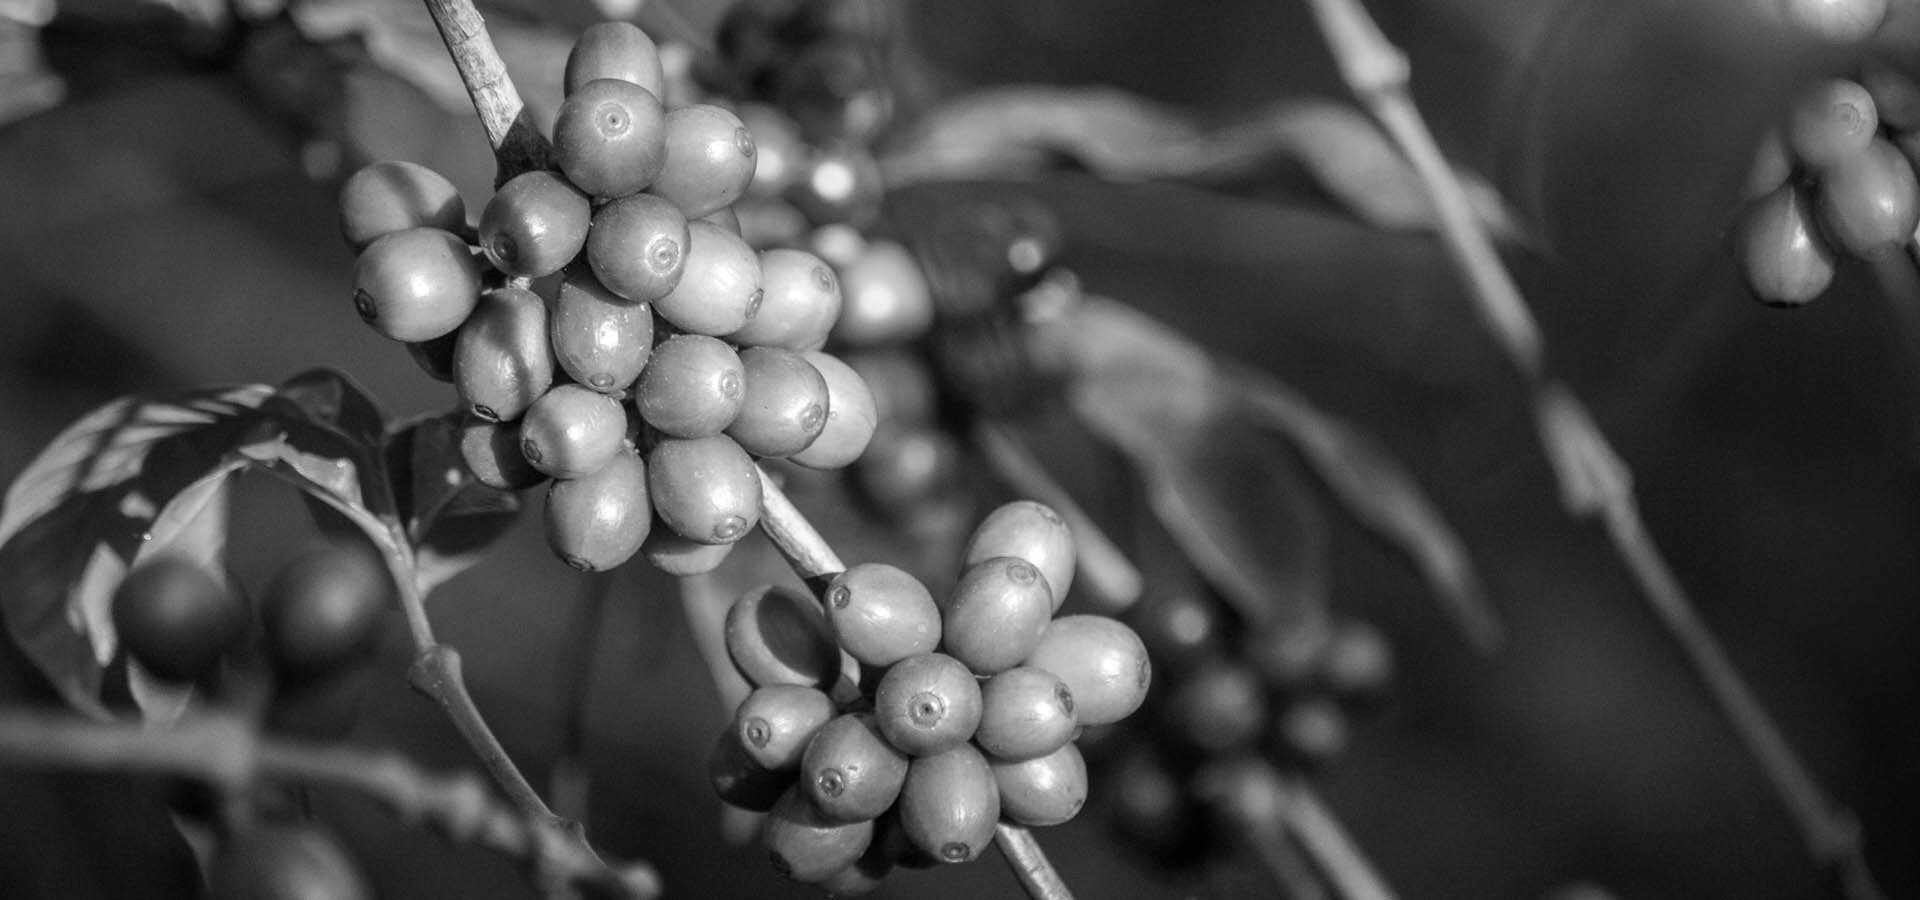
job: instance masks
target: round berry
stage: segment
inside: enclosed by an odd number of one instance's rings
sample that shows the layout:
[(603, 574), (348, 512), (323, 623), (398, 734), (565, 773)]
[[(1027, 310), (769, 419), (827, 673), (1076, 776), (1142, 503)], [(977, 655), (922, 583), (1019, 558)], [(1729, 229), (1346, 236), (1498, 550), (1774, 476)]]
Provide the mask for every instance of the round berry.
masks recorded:
[(881, 731), (895, 747), (912, 756), (925, 756), (939, 753), (971, 738), (981, 719), (981, 691), (973, 673), (963, 663), (944, 653), (927, 653), (905, 658), (887, 670), (875, 690), (874, 712)]
[(781, 347), (794, 350), (812, 350), (823, 346), (839, 314), (842, 303), (838, 279), (830, 266), (816, 255), (798, 249), (774, 248), (760, 254), (763, 296), (758, 310), (745, 326), (727, 337), (737, 344)]
[(879, 216), (885, 191), (885, 183), (877, 162), (865, 148), (845, 144), (839, 144), (819, 150), (808, 159), (806, 168), (785, 192), (784, 197), (816, 225), (843, 223), (865, 226)]
[(1874, 99), (1861, 84), (1847, 79), (1827, 78), (1819, 81), (1803, 90), (1789, 107), (1785, 130), (1788, 147), (1793, 156), (1810, 169), (1819, 170), (1833, 166), (1864, 151), (1877, 135), (1879, 124)]
[(831, 638), (817, 604), (802, 592), (782, 585), (769, 585), (744, 594), (729, 608), (725, 623), (725, 642), (731, 659), (743, 676), (754, 685), (792, 684), (825, 690), (833, 688), (841, 678), (842, 664), (840, 651)]
[(1820, 296), (1832, 282), (1835, 273), (1833, 253), (1813, 222), (1813, 204), (1802, 188), (1788, 182), (1748, 205), (1734, 229), (1734, 251), (1748, 286), (1760, 301), (1771, 306), (1803, 306)]
[(1331, 697), (1312, 695), (1295, 699), (1282, 708), (1274, 719), (1273, 736), (1276, 751), (1283, 757), (1305, 765), (1325, 764), (1345, 751), (1351, 736), (1350, 722), (1347, 715)]
[(761, 510), (761, 491), (758, 472), (750, 456), (730, 437), (718, 435), (700, 438), (663, 438), (648, 452), (649, 484), (657, 513), (676, 533), (695, 541), (714, 544), (730, 544), (746, 536), (758, 522)]
[(833, 341), (850, 346), (869, 346), (900, 343), (916, 339), (927, 333), (933, 323), (934, 309), (929, 286), (920, 264), (902, 244), (890, 240), (874, 240), (855, 259), (842, 267), (840, 280), (842, 297), (841, 312), (831, 331)]
[(906, 777), (909, 759), (882, 737), (871, 713), (840, 715), (822, 726), (805, 748), (800, 764), (799, 784), (817, 810), (830, 820), (848, 822), (874, 819), (894, 804)]
[(1318, 685), (1332, 631), (1324, 620), (1318, 618), (1304, 622), (1279, 624), (1251, 631), (1244, 635), (1241, 648), (1243, 657), (1261, 677), (1264, 683), (1276, 691), (1292, 694), (1301, 693)]
[(550, 549), (568, 565), (582, 572), (605, 571), (623, 564), (637, 552), (651, 530), (652, 514), (648, 495), (645, 465), (637, 450), (623, 444), (608, 462), (592, 472), (578, 477), (554, 481), (548, 491), (544, 515), (546, 535)]
[(494, 422), (470, 415), (461, 425), (459, 435), (460, 451), (469, 471), (479, 483), (498, 490), (517, 491), (532, 487), (546, 481), (548, 477), (529, 464), (520, 448), (521, 433), (518, 422)]
[(560, 368), (578, 383), (604, 393), (619, 393), (634, 383), (648, 363), (653, 348), (654, 323), (650, 305), (628, 301), (602, 286), (587, 266), (569, 269), (550, 308), (549, 331), (554, 357)]
[(563, 91), (570, 96), (592, 81), (602, 79), (618, 79), (633, 83), (660, 98), (664, 92), (664, 76), (662, 62), (657, 45), (642, 29), (624, 20), (594, 23), (580, 33), (569, 53), (563, 74)]
[(1018, 557), (1039, 569), (1052, 593), (1052, 609), (1056, 612), (1064, 601), (1073, 580), (1076, 556), (1076, 548), (1065, 521), (1050, 507), (1032, 500), (1019, 500), (1004, 504), (988, 514), (974, 530), (963, 553), (962, 566), (970, 566), (993, 557)]
[(931, 652), (937, 647), (941, 628), (939, 608), (928, 589), (921, 581), (900, 568), (882, 563), (863, 563), (852, 566), (834, 578), (825, 592), (825, 616), (836, 642), (860, 663), (882, 669), (910, 656)]
[(1137, 709), (1144, 700), (1152, 676), (1148, 655), (1137, 634), (1123, 624), (1108, 617), (1082, 614), (1057, 618), (1045, 628), (1039, 643), (1025, 663), (1058, 675), (1068, 686), (1076, 702), (1075, 711), (1082, 726), (1094, 726), (1118, 721)]
[(942, 606), (942, 648), (978, 674), (989, 675), (1017, 666), (1035, 650), (1055, 608), (1046, 579), (1033, 564), (1015, 557), (993, 557), (968, 566)]
[(871, 819), (850, 823), (834, 822), (815, 809), (796, 785), (781, 796), (770, 811), (762, 829), (761, 838), (776, 871), (783, 876), (804, 883), (823, 881), (856, 862), (867, 849), (872, 839), (875, 824)]
[(1320, 680), (1332, 695), (1340, 700), (1359, 701), (1374, 699), (1385, 693), (1393, 678), (1394, 658), (1391, 644), (1376, 627), (1356, 619), (1345, 619), (1335, 623), (1319, 667)]
[(1823, 173), (1816, 194), (1816, 214), (1824, 233), (1833, 246), (1857, 258), (1868, 259), (1886, 254), (1912, 241), (1916, 223), (1920, 223), (1920, 187), (1910, 162), (1890, 143), (1876, 138), (1860, 153), (1836, 163)]
[(393, 579), (383, 561), (369, 548), (354, 546), (331, 546), (303, 555), (282, 567), (268, 586), (260, 602), (267, 653), (281, 671), (301, 675), (310, 675), (335, 669), (369, 656), (377, 643), (382, 616), (397, 603)]
[(1005, 670), (987, 679), (982, 686), (982, 718), (973, 740), (995, 759), (1014, 761), (1036, 758), (1052, 752), (1070, 741), (1078, 727), (1072, 694), (1063, 681), (1046, 670), (1023, 666)]
[(455, 349), (455, 387), (461, 399), (475, 417), (491, 421), (512, 421), (521, 417), (536, 400), (550, 390), (554, 379), (554, 363), (545, 301), (528, 289), (509, 286), (487, 291), (468, 322), (460, 328)]
[(598, 281), (618, 295), (635, 302), (652, 302), (667, 294), (679, 283), (684, 273), (690, 238), (688, 218), (673, 204), (651, 194), (632, 194), (609, 202), (594, 213), (586, 244), (587, 261)]
[(665, 574), (676, 577), (702, 574), (714, 571), (730, 554), (735, 544), (711, 544), (693, 541), (679, 535), (662, 522), (656, 520), (641, 548), (641, 553), (652, 566)]
[(824, 376), (799, 352), (773, 347), (747, 347), (739, 353), (744, 375), (743, 399), (739, 413), (724, 431), (748, 452), (757, 456), (786, 457), (806, 449), (823, 431), (828, 417), (830, 400)]
[(1141, 637), (1157, 664), (1178, 670), (1224, 653), (1227, 625), (1223, 622), (1224, 610), (1198, 583), (1189, 583), (1153, 591), (1142, 597), (1128, 613), (1128, 621)]
[(522, 425), (522, 453), (535, 468), (555, 478), (578, 478), (597, 471), (611, 460), (626, 444), (627, 421), (624, 407), (612, 397), (575, 384), (561, 384), (546, 392), (528, 409)]
[(382, 335), (398, 341), (419, 342), (441, 337), (459, 327), (473, 310), (481, 292), (478, 267), (464, 242), (450, 232), (430, 227), (417, 227), (389, 233), (371, 242), (356, 258), (354, 281), (354, 304), (360, 317)]
[(211, 896), (220, 900), (369, 900), (373, 895), (363, 875), (338, 843), (326, 833), (311, 825), (259, 824), (230, 836), (215, 855), (210, 867)]
[(865, 451), (877, 428), (878, 421), (873, 394), (861, 376), (835, 356), (823, 351), (806, 351), (802, 356), (823, 376), (827, 389), (827, 420), (818, 436), (804, 449), (788, 457), (792, 462), (808, 468), (827, 470), (843, 468), (857, 460)]
[(756, 159), (755, 140), (739, 117), (724, 108), (708, 104), (697, 104), (672, 110), (666, 117), (666, 157), (664, 166), (647, 191), (664, 198), (681, 208), (689, 218), (696, 218), (733, 203), (743, 195), (754, 174)]
[(344, 182), (339, 193), (340, 230), (348, 245), (358, 252), (382, 235), (417, 227), (431, 227), (458, 234), (467, 227), (465, 203), (457, 188), (447, 179), (429, 167), (406, 161), (384, 160), (371, 163), (358, 170)]
[(802, 756), (815, 736), (836, 714), (834, 702), (823, 691), (803, 685), (788, 683), (773, 683), (757, 687), (744, 699), (736, 710), (731, 726), (749, 758), (765, 769), (779, 771), (793, 771), (800, 768)]
[(669, 436), (684, 438), (708, 437), (721, 433), (738, 415), (745, 396), (745, 371), (740, 357), (730, 345), (720, 339), (704, 335), (679, 334), (657, 344), (634, 389), (635, 408), (643, 421)]
[(482, 211), (478, 229), (481, 248), (497, 268), (510, 275), (538, 277), (558, 271), (577, 255), (586, 242), (592, 212), (587, 197), (564, 179), (550, 171), (536, 170), (519, 174), (501, 186)]
[(970, 744), (960, 743), (942, 752), (912, 760), (899, 799), (901, 821), (908, 838), (917, 847), (944, 863), (966, 862), (978, 857), (991, 842), (1001, 813), (1001, 798), (990, 766), (981, 753)]
[(665, 162), (665, 111), (656, 95), (632, 82), (604, 77), (583, 85), (568, 95), (558, 110), (553, 130), (555, 156), (562, 172), (578, 188), (595, 197), (614, 198), (638, 192), (654, 180)]
[(1269, 714), (1264, 687), (1256, 673), (1242, 664), (1225, 660), (1214, 660), (1204, 664), (1174, 685), (1167, 703), (1161, 708), (1171, 737), (1183, 745), (1198, 749), (1202, 754), (1215, 755), (1251, 745), (1260, 733)]
[(129, 654), (154, 676), (171, 681), (191, 681), (211, 671), (222, 656), (237, 645), (250, 621), (246, 604), (212, 573), (188, 560), (162, 556), (134, 567), (115, 591), (111, 606), (114, 631)]
[(1855, 43), (1864, 40), (1878, 30), (1888, 13), (1888, 0), (1777, 0), (1782, 17), (1788, 26), (1814, 39), (1837, 44)]
[(722, 336), (738, 331), (755, 316), (763, 297), (761, 268), (756, 254), (742, 238), (711, 222), (696, 219), (688, 224), (688, 245), (682, 275), (674, 287), (653, 302), (659, 316), (684, 332)]
[(1087, 800), (1089, 786), (1087, 768), (1082, 754), (1074, 744), (1068, 741), (1050, 753), (1022, 761), (994, 760), (990, 763), (1000, 798), (1002, 815), (1010, 821), (1027, 826), (1051, 826), (1063, 824), (1076, 816)]
[(776, 106), (762, 103), (746, 103), (739, 107), (738, 114), (744, 126), (753, 137), (756, 151), (754, 173), (743, 197), (752, 200), (777, 200), (805, 166), (809, 146), (800, 135), (797, 124)]

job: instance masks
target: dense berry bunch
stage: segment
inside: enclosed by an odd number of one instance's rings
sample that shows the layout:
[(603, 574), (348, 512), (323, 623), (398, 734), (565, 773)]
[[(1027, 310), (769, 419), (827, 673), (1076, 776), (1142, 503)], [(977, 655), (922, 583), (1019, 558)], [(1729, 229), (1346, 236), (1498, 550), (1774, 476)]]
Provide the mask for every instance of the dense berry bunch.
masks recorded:
[(720, 738), (712, 762), (712, 782), (725, 803), (767, 813), (761, 837), (780, 873), (838, 894), (868, 890), (894, 865), (964, 862), (984, 852), (1001, 820), (1031, 826), (1059, 825), (1075, 816), (1088, 796), (1087, 766), (1073, 740), (1083, 727), (1116, 723), (1140, 706), (1150, 685), (1150, 663), (1143, 643), (1128, 626), (1103, 616), (1054, 616), (1073, 579), (1074, 548), (1064, 523), (1044, 505), (1020, 500), (995, 510), (971, 534), (956, 586), (938, 601), (921, 580), (889, 564), (861, 563), (836, 576), (823, 590), (824, 605), (795, 590), (769, 586), (743, 596), (729, 611), (725, 640), (734, 664), (754, 687)]
[(606, 23), (584, 31), (571, 50), (552, 137), (557, 171), (531, 170), (503, 182), (469, 232), (458, 196), (444, 178), (411, 163), (377, 162), (351, 176), (341, 193), (343, 232), (359, 252), (354, 297), (362, 317), (381, 334), (408, 343), (429, 373), (453, 383), (469, 416), (461, 449), (475, 477), (495, 489), (519, 490), (547, 481), (546, 532), (556, 555), (581, 570), (607, 570), (640, 553), (674, 575), (710, 570), (756, 525), (761, 510), (756, 458), (784, 458), (811, 468), (838, 469), (861, 455), (874, 429), (873, 397), (861, 376), (822, 349), (839, 315), (843, 289), (831, 265), (808, 251), (786, 248), (758, 251), (743, 238), (732, 206), (749, 191), (761, 158), (754, 134), (733, 110), (714, 102), (665, 108), (661, 57), (646, 33), (626, 23)]

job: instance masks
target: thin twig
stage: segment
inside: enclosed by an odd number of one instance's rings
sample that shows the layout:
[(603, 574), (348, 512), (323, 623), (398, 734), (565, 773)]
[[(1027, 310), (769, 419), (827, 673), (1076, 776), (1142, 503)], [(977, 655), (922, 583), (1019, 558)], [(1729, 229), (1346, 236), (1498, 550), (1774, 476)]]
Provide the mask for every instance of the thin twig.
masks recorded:
[(751, 690), (751, 685), (732, 663), (725, 644), (725, 620), (733, 599), (718, 584), (710, 572), (680, 577), (678, 587), (684, 616), (694, 639), (695, 646), (708, 670), (726, 713), (731, 716)]
[(1295, 781), (1289, 787), (1280, 808), (1284, 826), (1315, 863), (1333, 889), (1334, 894), (1344, 900), (1395, 900), (1396, 895), (1367, 860), (1325, 804), (1308, 785)]
[(587, 817), (590, 780), (585, 754), (587, 724), (589, 720), (592, 678), (598, 656), (601, 627), (610, 592), (617, 578), (612, 570), (585, 574), (581, 579), (579, 595), (567, 632), (558, 652), (562, 673), (556, 680), (557, 690), (554, 709), (560, 710), (561, 718), (556, 755), (549, 778), (549, 791), (555, 811), (569, 818), (582, 821)]
[(481, 16), (471, 0), (424, 0), (470, 98), (497, 162), (496, 183), (502, 183), (527, 170), (551, 168), (551, 145), (528, 114), (523, 101), (509, 75)]
[[(836, 575), (846, 569), (839, 557), (766, 472), (760, 470), (763, 504), (760, 526), (796, 574), (818, 593)], [(996, 844), (1031, 900), (1071, 900), (1072, 895), (1030, 833), (1024, 827), (1002, 823), (997, 828)]]
[(1405, 55), (1387, 41), (1358, 0), (1308, 0), (1350, 89), (1366, 104), (1422, 177), (1439, 212), (1448, 252), (1481, 316), (1531, 392), (1533, 417), (1570, 515), (1600, 518), (1616, 551), (1704, 687), (1786, 807), (1815, 863), (1834, 874), (1844, 897), (1867, 900), (1883, 896), (1867, 870), (1856, 818), (1829, 798), (1791, 748), (1695, 610), (1648, 533), (1633, 497), (1631, 474), (1579, 400), (1564, 386), (1546, 375), (1542, 341), (1515, 283), (1472, 212), (1453, 170), (1447, 165), (1408, 91), (1408, 65)]
[(982, 421), (974, 429), (974, 440), (996, 474), (1018, 493), (1047, 505), (1063, 518), (1073, 539), (1079, 576), (1074, 583), (1085, 586), (1103, 612), (1116, 616), (1131, 608), (1143, 594), (1143, 579), (1138, 569), (1051, 474), (1019, 437), (1003, 426)]

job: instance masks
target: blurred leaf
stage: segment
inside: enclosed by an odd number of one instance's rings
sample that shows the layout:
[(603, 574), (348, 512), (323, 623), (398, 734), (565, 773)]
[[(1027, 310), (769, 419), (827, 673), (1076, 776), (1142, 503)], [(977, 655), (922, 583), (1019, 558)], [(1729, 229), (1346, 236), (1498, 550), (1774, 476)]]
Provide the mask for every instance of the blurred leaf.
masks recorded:
[(379, 453), (386, 431), (386, 416), (375, 401), (347, 375), (336, 370), (322, 368), (306, 371), (284, 382), (263, 405), (264, 410), (280, 412), (287, 426), (286, 436), (292, 451), (283, 454), (280, 459), (305, 479), (329, 491), (351, 505), (363, 507), (383, 520), (400, 521), (400, 509)]
[(386, 463), (394, 483), (408, 538), (415, 548), (416, 569), (421, 591), (427, 592), (480, 561), (483, 551), (511, 527), (521, 510), (520, 498), (513, 492), (497, 490), (473, 479), (459, 450), (459, 414), (451, 413), (421, 418), (395, 431), (385, 448)]
[(1327, 597), (1326, 523), (1317, 499), (1298, 475), (1293, 462), (1244, 421), (1211, 358), (1186, 339), (1144, 315), (1113, 302), (1092, 298), (1043, 329), (1036, 338), (1067, 357), (1072, 373), (1066, 393), (1077, 418), (1128, 458), (1146, 485), (1149, 506), (1193, 564), (1252, 626), (1319, 616)]
[[(1225, 127), (1206, 128), (1184, 113), (1114, 88), (1023, 86), (984, 89), (959, 96), (929, 111), (882, 161), (891, 186), (930, 181), (1041, 177), (1070, 163), (1112, 181), (1175, 181), (1229, 188), (1297, 165), (1336, 202), (1367, 223), (1386, 230), (1433, 230), (1439, 221), (1424, 185), (1371, 120), (1350, 105), (1323, 100), (1287, 100)], [(1489, 183), (1467, 172), (1461, 175), (1477, 210), (1495, 236), (1511, 239), (1521, 236), (1515, 217)]]

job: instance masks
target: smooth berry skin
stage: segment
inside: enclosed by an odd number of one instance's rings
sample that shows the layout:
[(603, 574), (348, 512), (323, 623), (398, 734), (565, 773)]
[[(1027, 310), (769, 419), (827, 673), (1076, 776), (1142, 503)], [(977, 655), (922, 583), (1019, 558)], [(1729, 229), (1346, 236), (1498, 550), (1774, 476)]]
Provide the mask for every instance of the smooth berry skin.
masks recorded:
[(653, 348), (654, 322), (650, 305), (625, 300), (600, 283), (586, 266), (569, 269), (550, 307), (549, 332), (556, 364), (577, 383), (604, 393), (620, 393), (632, 385), (646, 367)]
[(1005, 670), (987, 679), (982, 685), (982, 719), (973, 738), (975, 742), (994, 759), (1012, 761), (1031, 759), (1051, 753), (1071, 741), (1078, 727), (1071, 690), (1058, 677), (1044, 670), (1023, 666)]
[(1054, 609), (1051, 591), (1040, 571), (1032, 564), (1016, 557), (994, 557), (972, 564), (961, 575), (957, 584), (942, 604), (942, 649), (968, 666), (976, 674), (991, 675), (1017, 666), (1036, 650)]
[(509, 422), (521, 418), (537, 399), (549, 391), (554, 381), (554, 364), (545, 302), (530, 290), (509, 286), (487, 291), (469, 321), (461, 327), (455, 346), (455, 389), (471, 414), (487, 421)]
[(764, 457), (786, 457), (805, 450), (822, 432), (828, 419), (830, 398), (825, 378), (801, 353), (774, 347), (748, 347), (740, 352), (744, 389), (740, 411), (724, 431), (751, 454)]
[(1160, 708), (1171, 738), (1206, 755), (1219, 755), (1231, 750), (1248, 748), (1259, 735), (1269, 715), (1266, 691), (1258, 675), (1244, 664), (1214, 659), (1185, 676), (1174, 686), (1168, 703)]
[(464, 322), (479, 300), (481, 284), (478, 266), (463, 240), (449, 232), (428, 226), (392, 232), (372, 241), (356, 258), (353, 299), (360, 318), (383, 336), (402, 342), (424, 342), (450, 334)]
[(1291, 700), (1276, 714), (1273, 724), (1273, 749), (1278, 756), (1307, 766), (1320, 765), (1330, 761), (1345, 751), (1351, 739), (1351, 726), (1349, 718), (1334, 699), (1325, 696), (1312, 695)]
[(656, 516), (656, 521), (641, 548), (641, 554), (651, 566), (665, 574), (677, 577), (705, 574), (716, 570), (731, 553), (734, 544), (708, 544), (690, 540), (677, 534)]
[(730, 544), (746, 536), (758, 522), (761, 510), (761, 491), (758, 472), (750, 456), (725, 434), (693, 439), (663, 438), (648, 453), (649, 485), (657, 513), (678, 534), (696, 542), (712, 544)]
[(310, 825), (258, 824), (230, 836), (216, 854), (210, 868), (211, 896), (217, 900), (369, 900), (373, 895), (362, 873), (341, 846), (326, 833)]
[(329, 672), (369, 658), (376, 646), (383, 617), (397, 602), (393, 578), (377, 554), (367, 547), (331, 546), (302, 556), (285, 565), (270, 583), (261, 599), (262, 622), (268, 655), (282, 672), (308, 677)]
[(763, 297), (762, 274), (757, 254), (742, 238), (711, 222), (697, 219), (688, 223), (688, 247), (682, 275), (672, 289), (653, 302), (657, 315), (682, 331), (719, 337), (737, 332), (755, 318)]
[(962, 554), (962, 567), (968, 567), (993, 557), (1014, 557), (1022, 559), (1039, 569), (1052, 593), (1052, 608), (1056, 613), (1064, 602), (1073, 581), (1076, 557), (1076, 546), (1064, 519), (1050, 507), (1032, 500), (1019, 500), (1004, 504), (989, 513), (973, 531)]
[(526, 460), (520, 448), (520, 428), (517, 422), (504, 423), (491, 421), (469, 414), (461, 424), (458, 437), (461, 455), (469, 473), (480, 483), (497, 490), (518, 491), (536, 486), (548, 480), (548, 476), (534, 468)]
[(827, 386), (827, 417), (820, 433), (807, 447), (787, 458), (804, 467), (821, 470), (840, 469), (852, 464), (864, 453), (878, 428), (878, 417), (874, 395), (864, 379), (839, 358), (823, 351), (805, 351), (802, 356), (821, 374)]
[(829, 820), (851, 822), (875, 819), (893, 805), (905, 780), (909, 758), (891, 745), (879, 731), (871, 713), (848, 713), (832, 719), (817, 731), (805, 748), (799, 764), (799, 784), (816, 809)]
[(860, 563), (835, 576), (825, 592), (825, 616), (835, 641), (861, 664), (881, 669), (912, 656), (932, 652), (938, 645), (941, 632), (940, 609), (927, 587), (918, 579), (902, 569), (885, 563)]
[(381, 236), (414, 227), (431, 227), (458, 234), (467, 227), (465, 202), (456, 186), (438, 172), (417, 163), (394, 160), (372, 162), (356, 171), (343, 183), (339, 193), (340, 227), (343, 238), (356, 253)]
[(834, 343), (852, 347), (884, 346), (916, 340), (931, 329), (934, 318), (934, 304), (924, 270), (906, 247), (892, 240), (874, 240), (840, 272), (842, 300), (841, 311), (830, 333)]
[(844, 823), (832, 821), (815, 809), (797, 785), (786, 791), (770, 810), (762, 828), (761, 839), (776, 872), (789, 879), (804, 883), (823, 881), (856, 862), (871, 844), (874, 828), (873, 819)]
[(501, 186), (482, 211), (478, 228), (481, 249), (496, 267), (510, 275), (538, 278), (558, 271), (577, 255), (586, 242), (592, 213), (587, 196), (554, 172), (535, 170), (518, 175)]
[(1833, 44), (1851, 44), (1865, 40), (1879, 28), (1887, 16), (1889, 0), (1775, 0), (1786, 24), (1797, 32), (1813, 39)]
[[(1272, 626), (1244, 633), (1241, 642), (1241, 656), (1260, 676), (1264, 684), (1272, 690), (1288, 696), (1319, 688), (1332, 630), (1324, 620), (1309, 621)], [(1156, 660), (1163, 658), (1156, 650)]]
[(1834, 280), (1834, 254), (1814, 221), (1814, 204), (1801, 187), (1788, 182), (1750, 204), (1737, 222), (1733, 235), (1735, 256), (1747, 285), (1757, 299), (1765, 305), (1780, 307), (1801, 307), (1818, 298)]
[[(1224, 609), (1196, 582), (1162, 586), (1145, 596), (1128, 611), (1126, 621), (1140, 636), (1157, 664), (1171, 670), (1182, 670), (1225, 652), (1229, 623), (1224, 620)], [(1245, 651), (1250, 659), (1256, 654), (1251, 651)]]
[(679, 283), (685, 271), (690, 239), (688, 217), (671, 203), (653, 195), (640, 193), (613, 200), (594, 213), (586, 244), (587, 261), (598, 281), (618, 295), (634, 302), (653, 302), (671, 292)]
[(745, 397), (745, 369), (737, 352), (723, 340), (705, 335), (680, 334), (658, 343), (634, 387), (634, 402), (640, 418), (663, 433), (679, 438), (698, 438), (721, 434), (737, 417)]
[(587, 83), (568, 95), (557, 112), (553, 132), (554, 151), (560, 169), (574, 186), (596, 198), (614, 198), (636, 193), (652, 182), (665, 162), (665, 111), (656, 95), (630, 81), (608, 78)]
[(629, 22), (609, 21), (591, 25), (580, 33), (569, 53), (563, 75), (563, 92), (571, 96), (595, 79), (619, 79), (635, 84), (657, 97), (664, 96), (664, 72), (657, 45), (643, 30)]
[(901, 822), (911, 843), (943, 863), (965, 862), (979, 857), (991, 843), (1001, 814), (1001, 797), (989, 763), (973, 745), (963, 742), (941, 753), (912, 760), (899, 799)]
[(1872, 259), (1889, 254), (1912, 240), (1916, 224), (1920, 224), (1920, 187), (1911, 164), (1890, 142), (1874, 139), (1864, 151), (1834, 165), (1823, 173), (1815, 194), (1815, 210), (1822, 232), (1835, 248), (1859, 259)]
[(1879, 121), (1874, 99), (1860, 83), (1846, 79), (1827, 77), (1802, 90), (1789, 107), (1784, 133), (1790, 153), (1809, 169), (1817, 171), (1829, 168), (1865, 151), (1878, 133)]
[(1089, 790), (1087, 766), (1079, 749), (1068, 741), (1046, 755), (1019, 761), (989, 759), (999, 794), (1002, 816), (1013, 823), (1032, 827), (1056, 826), (1071, 821), (1085, 805)]
[(549, 547), (565, 564), (581, 572), (601, 572), (618, 567), (636, 554), (652, 529), (652, 513), (644, 463), (637, 450), (623, 444), (610, 460), (591, 473), (575, 478), (555, 480), (548, 490), (544, 512), (545, 531)]
[(556, 479), (580, 478), (595, 472), (608, 463), (626, 444), (627, 421), (624, 407), (612, 397), (575, 384), (563, 384), (550, 389), (529, 407), (522, 425), (521, 452), (533, 467)]
[(133, 568), (115, 591), (111, 604), (112, 623), (121, 645), (147, 671), (164, 680), (189, 683), (211, 671), (223, 655), (237, 645), (251, 620), (245, 603), (212, 573), (188, 560), (162, 556)]
[(757, 154), (754, 139), (738, 116), (720, 106), (697, 104), (669, 111), (666, 118), (666, 157), (664, 166), (647, 191), (673, 202), (690, 218), (698, 218), (735, 202), (744, 194), (754, 174)]
[(1082, 726), (1106, 725), (1126, 717), (1141, 706), (1151, 682), (1151, 666), (1144, 645), (1132, 630), (1118, 621), (1103, 616), (1081, 614), (1056, 618), (1044, 630), (1039, 644), (1024, 664), (1047, 670), (1064, 680), (1075, 699), (1075, 711)]
[(816, 225), (846, 223), (864, 227), (878, 217), (885, 193), (885, 183), (877, 162), (868, 151), (860, 147), (842, 144), (824, 148), (809, 157), (806, 170), (785, 192), (784, 197)]
[(900, 661), (886, 671), (875, 690), (874, 713), (882, 733), (898, 749), (911, 756), (935, 755), (966, 741), (975, 733), (981, 717), (981, 691), (972, 671), (954, 657), (938, 652), (917, 655)]
[(777, 684), (792, 684), (823, 690), (832, 689), (841, 678), (842, 662), (839, 649), (833, 642), (818, 607), (810, 597), (784, 585), (770, 585), (746, 593), (729, 608), (724, 627), (724, 641), (734, 665), (749, 682), (760, 687)]
[(761, 767), (774, 771), (794, 772), (800, 768), (802, 756), (815, 736), (836, 714), (835, 703), (823, 692), (815, 688), (792, 683), (775, 683), (757, 687), (744, 699), (736, 710), (731, 726), (749, 758)]
[(760, 253), (763, 297), (755, 315), (740, 329), (727, 337), (736, 344), (779, 347), (798, 351), (813, 350), (823, 346), (840, 312), (842, 301), (838, 279), (831, 266), (814, 254), (799, 249), (775, 248)]
[(799, 132), (797, 123), (777, 106), (763, 103), (748, 103), (739, 105), (738, 116), (755, 140), (755, 164), (754, 173), (743, 197), (747, 200), (778, 200), (783, 192), (805, 168), (810, 148)]

